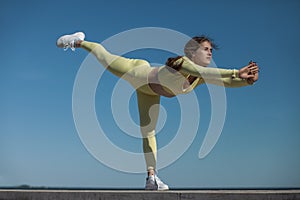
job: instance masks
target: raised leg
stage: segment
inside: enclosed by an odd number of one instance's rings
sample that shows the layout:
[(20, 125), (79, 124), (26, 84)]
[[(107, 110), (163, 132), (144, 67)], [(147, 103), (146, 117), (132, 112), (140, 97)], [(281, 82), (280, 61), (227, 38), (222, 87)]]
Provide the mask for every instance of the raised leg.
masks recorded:
[[(79, 45), (82, 48), (94, 54), (100, 63), (111, 72), (117, 76), (120, 77), (124, 76), (124, 74), (129, 73), (133, 70), (138, 67), (145, 67), (150, 68), (150, 64), (147, 61), (139, 59), (130, 59), (112, 54), (105, 49), (102, 45), (98, 43), (85, 41), (81, 41)], [(134, 74), (137, 75), (141, 75), (139, 74)]]

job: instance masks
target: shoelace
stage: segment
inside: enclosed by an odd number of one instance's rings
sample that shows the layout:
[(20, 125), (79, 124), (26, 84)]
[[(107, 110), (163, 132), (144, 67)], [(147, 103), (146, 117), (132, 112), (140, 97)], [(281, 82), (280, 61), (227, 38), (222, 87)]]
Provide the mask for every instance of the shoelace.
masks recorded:
[(75, 51), (75, 40), (71, 41), (73, 42), (67, 43), (66, 43), (63, 49), (65, 50), (63, 51), (67, 51), (69, 47), (72, 51)]

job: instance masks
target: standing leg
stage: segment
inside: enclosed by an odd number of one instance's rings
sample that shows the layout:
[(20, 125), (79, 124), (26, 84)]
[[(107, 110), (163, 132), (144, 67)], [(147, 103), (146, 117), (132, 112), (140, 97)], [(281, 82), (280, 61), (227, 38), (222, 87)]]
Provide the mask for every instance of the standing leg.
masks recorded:
[(149, 95), (137, 90), (138, 104), (139, 111), (140, 115), (140, 125), (143, 138), (143, 148), (148, 172), (148, 176), (146, 180), (146, 184), (145, 189), (148, 190), (167, 190), (170, 188), (166, 184), (161, 181), (156, 174), (157, 145), (156, 142), (155, 130), (158, 118), (159, 113), (160, 95)]
[(157, 147), (155, 134), (155, 130), (157, 122), (159, 112), (160, 96), (158, 95), (149, 95), (144, 93), (140, 91), (137, 91), (138, 106), (139, 110), (140, 120), (140, 126), (143, 139), (143, 147), (147, 168), (148, 169), (155, 169), (156, 167), (156, 159)]

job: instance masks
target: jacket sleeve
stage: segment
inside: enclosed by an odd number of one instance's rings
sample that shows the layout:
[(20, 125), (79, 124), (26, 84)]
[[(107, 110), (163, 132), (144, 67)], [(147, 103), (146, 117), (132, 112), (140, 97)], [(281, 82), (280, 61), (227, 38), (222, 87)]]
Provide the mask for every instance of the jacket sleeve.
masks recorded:
[(207, 83), (221, 86), (230, 87), (240, 87), (252, 85), (247, 82), (247, 80), (239, 78), (216, 78), (214, 79), (205, 79), (204, 82)]
[(205, 67), (198, 65), (194, 63), (188, 58), (184, 56), (183, 57), (177, 60), (176, 63), (176, 64), (180, 64), (182, 61), (182, 66), (180, 70), (180, 71), (184, 73), (189, 74), (196, 77), (201, 77), (205, 79), (224, 78), (238, 78), (238, 70), (234, 69), (223, 69), (217, 68)]

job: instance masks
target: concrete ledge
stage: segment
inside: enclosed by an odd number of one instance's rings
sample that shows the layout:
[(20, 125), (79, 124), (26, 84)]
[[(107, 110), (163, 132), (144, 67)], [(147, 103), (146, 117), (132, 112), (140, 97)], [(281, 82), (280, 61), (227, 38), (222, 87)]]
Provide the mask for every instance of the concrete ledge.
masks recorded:
[(139, 199), (147, 200), (152, 200), (156, 199), (163, 200), (191, 200), (195, 199), (200, 200), (242, 200), (240, 199), (255, 200), (265, 199), (272, 200), (300, 200), (300, 190), (173, 190), (160, 192), (158, 191), (129, 190), (11, 190), (0, 190), (0, 200), (141, 200)]

